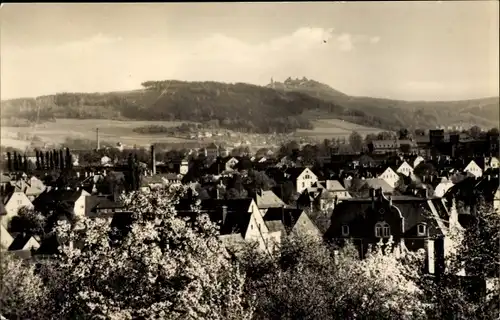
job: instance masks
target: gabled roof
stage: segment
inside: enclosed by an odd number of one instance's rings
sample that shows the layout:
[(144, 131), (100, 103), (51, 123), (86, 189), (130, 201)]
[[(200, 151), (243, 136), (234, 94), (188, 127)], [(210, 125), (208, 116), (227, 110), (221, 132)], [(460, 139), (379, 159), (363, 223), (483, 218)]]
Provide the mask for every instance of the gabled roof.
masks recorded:
[(372, 178), (374, 179), (365, 179), (365, 184), (364, 182), (363, 188), (367, 188), (382, 189), (384, 193), (390, 193), (394, 191), (394, 187), (393, 189), (385, 180), (377, 178)]
[(327, 180), (326, 183), (326, 189), (330, 191), (344, 191), (345, 189), (338, 180)]
[(264, 209), (274, 207), (280, 207), (285, 205), (285, 204), (275, 193), (270, 190), (269, 191), (265, 191), (261, 190), (260, 192), (257, 192), (255, 202), (256, 200), (257, 205), (260, 209)]
[(41, 209), (47, 207), (56, 206), (60, 204), (66, 203), (70, 206), (81, 196), (84, 191), (83, 189), (69, 189), (71, 190), (65, 189), (50, 189), (52, 190), (47, 190), (42, 193), (33, 201), (33, 205), (38, 209)]
[(264, 218), (265, 223), (266, 221), (266, 225), (271, 221), (280, 221), (284, 227), (287, 232), (291, 231), (304, 211), (300, 209), (284, 208), (271, 208), (266, 211)]
[[(248, 227), (253, 212), (249, 212), (250, 206), (253, 200), (250, 198), (245, 198), (243, 199), (210, 199), (202, 200), (200, 204), (200, 211), (203, 213), (207, 213), (211, 221), (220, 225), (220, 235), (235, 233), (244, 234)], [(179, 215), (193, 218), (195, 214), (192, 210), (191, 206), (194, 204), (189, 200), (180, 200), (176, 207)], [(224, 221), (223, 217), (223, 208), (225, 205), (227, 213)]]
[[(438, 202), (442, 199), (425, 199), (416, 197), (404, 196), (392, 196), (392, 205), (396, 207), (404, 218), (403, 221), (404, 235), (412, 237), (416, 234), (417, 225), (422, 222), (432, 223), (433, 228), (430, 228), (430, 235), (436, 235), (443, 234), (443, 230), (441, 230), (442, 220), (449, 216), (444, 204)], [(339, 224), (344, 224), (356, 221), (363, 221), (366, 217), (380, 214), (372, 208), (372, 203), (380, 201), (377, 197), (375, 200), (368, 198), (362, 199), (352, 199), (346, 200), (338, 204), (333, 211), (332, 216), (332, 224), (331, 229), (326, 233), (331, 235), (332, 230), (338, 227)], [(433, 213), (429, 218), (429, 212)]]
[(0, 173), (0, 183), (7, 183), (11, 181), (11, 178), (8, 176), (2, 173), (1, 175)]
[(212, 142), (213, 143), (210, 143), (207, 147), (206, 145), (206, 149), (219, 149), (219, 148), (216, 144)]
[(31, 242), (33, 246), (33, 248), (38, 249), (39, 245), (38, 241), (37, 241), (30, 235), (21, 233), (17, 235), (8, 249), (10, 251), (27, 250), (32, 249), (27, 247), (27, 245)]

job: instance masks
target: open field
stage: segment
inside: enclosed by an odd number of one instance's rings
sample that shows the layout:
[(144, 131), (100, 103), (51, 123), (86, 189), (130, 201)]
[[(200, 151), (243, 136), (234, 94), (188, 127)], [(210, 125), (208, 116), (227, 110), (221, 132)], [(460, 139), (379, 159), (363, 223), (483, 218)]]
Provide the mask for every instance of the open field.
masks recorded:
[(48, 144), (57, 144), (62, 143), (68, 138), (94, 140), (96, 139), (96, 128), (99, 128), (99, 136), (101, 141), (120, 142), (125, 145), (131, 145), (146, 146), (154, 142), (177, 143), (189, 142), (190, 140), (164, 136), (160, 134), (140, 134), (133, 132), (134, 128), (143, 126), (152, 125), (175, 126), (182, 122), (162, 121), (129, 121), (78, 119), (58, 119), (54, 122), (47, 122), (40, 124), (35, 127), (12, 127), (2, 126), (1, 131), (1, 141), (2, 145), (16, 147), (24, 146), (28, 142), (20, 140), (16, 138), (19, 134), (24, 135), (35, 135)]
[(320, 140), (327, 139), (347, 137), (354, 131), (356, 131), (364, 137), (368, 134), (373, 133), (377, 133), (383, 131), (382, 129), (364, 126), (341, 120), (337, 119), (323, 119), (319, 120), (311, 120), (314, 126), (314, 130), (308, 130), (302, 129), (298, 130), (295, 134), (297, 136), (306, 136), (312, 138), (316, 138)]
[[(166, 136), (162, 134), (142, 134), (133, 132), (134, 128), (151, 125), (174, 126), (181, 124), (181, 122), (167, 121), (131, 121), (79, 119), (58, 119), (54, 122), (47, 122), (31, 127), (15, 127), (1, 126), (1, 145), (23, 149), (30, 145), (30, 137), (35, 136), (40, 140), (36, 146), (60, 144), (68, 138), (90, 140), (96, 140), (96, 128), (99, 128), (99, 135), (101, 142), (120, 142), (126, 146), (148, 146), (152, 143), (168, 143), (175, 144), (179, 143), (188, 145), (200, 143), (204, 145), (214, 141), (220, 143), (220, 137), (197, 139), (193, 140)], [(298, 139), (302, 137), (320, 142), (324, 139), (348, 137), (355, 130), (363, 136), (367, 134), (380, 132), (381, 129), (367, 127), (336, 119), (312, 120), (315, 128), (311, 130), (299, 130), (289, 138)], [(260, 145), (269, 147), (280, 143), (269, 135), (259, 134), (239, 134), (234, 138), (224, 137), (223, 141), (230, 145), (238, 142), (249, 141), (251, 147), (255, 148)], [(265, 144), (260, 143), (267, 140)], [(22, 137), (28, 136), (28, 139)]]

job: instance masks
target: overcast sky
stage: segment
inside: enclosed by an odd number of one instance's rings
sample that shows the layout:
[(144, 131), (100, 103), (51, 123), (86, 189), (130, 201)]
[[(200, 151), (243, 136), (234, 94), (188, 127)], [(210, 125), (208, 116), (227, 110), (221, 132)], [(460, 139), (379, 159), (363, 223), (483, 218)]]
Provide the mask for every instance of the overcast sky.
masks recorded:
[(193, 81), (203, 80), (229, 82), (245, 82), (262, 85), (269, 83), (270, 77), (281, 82), (288, 77), (306, 77), (323, 82), (347, 94), (413, 100), (449, 100), (499, 95), (499, 1), (490, 1), (428, 2), (324, 3), (274, 3), (106, 4), (3, 4), (1, 11), (1, 99), (65, 92), (96, 92), (135, 89), (144, 81), (173, 79)]

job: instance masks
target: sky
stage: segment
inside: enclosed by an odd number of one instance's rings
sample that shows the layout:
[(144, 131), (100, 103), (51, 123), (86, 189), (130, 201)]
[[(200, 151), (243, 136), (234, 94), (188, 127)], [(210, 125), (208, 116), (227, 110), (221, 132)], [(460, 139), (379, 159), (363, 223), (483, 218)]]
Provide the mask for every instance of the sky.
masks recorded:
[(0, 10), (1, 17), (0, 52), (1, 99), (29, 97), (62, 92), (100, 92), (139, 89), (142, 82), (152, 80), (167, 80), (239, 82), (267, 85), (272, 77), (276, 81), (304, 76), (324, 83), (349, 95), (411, 100), (451, 100), (499, 96), (499, 1), (416, 1), (409, 2), (227, 3), (210, 3), (34, 4), (3, 4)]

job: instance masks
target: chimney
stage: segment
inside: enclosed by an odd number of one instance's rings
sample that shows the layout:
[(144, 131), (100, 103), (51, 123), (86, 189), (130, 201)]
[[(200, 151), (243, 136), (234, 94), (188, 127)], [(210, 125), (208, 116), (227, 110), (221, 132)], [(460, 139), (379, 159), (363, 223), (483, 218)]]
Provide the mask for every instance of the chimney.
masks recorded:
[(389, 206), (392, 206), (392, 196), (389, 196), (389, 200), (388, 198), (389, 202)]
[(96, 150), (100, 150), (100, 145), (99, 134), (99, 130), (100, 129), (96, 128), (96, 144), (97, 142)]
[(224, 224), (227, 217), (227, 207), (228, 206), (224, 205), (222, 207), (222, 224)]
[(155, 175), (156, 173), (156, 161), (154, 145), (151, 145), (151, 161), (152, 175)]

